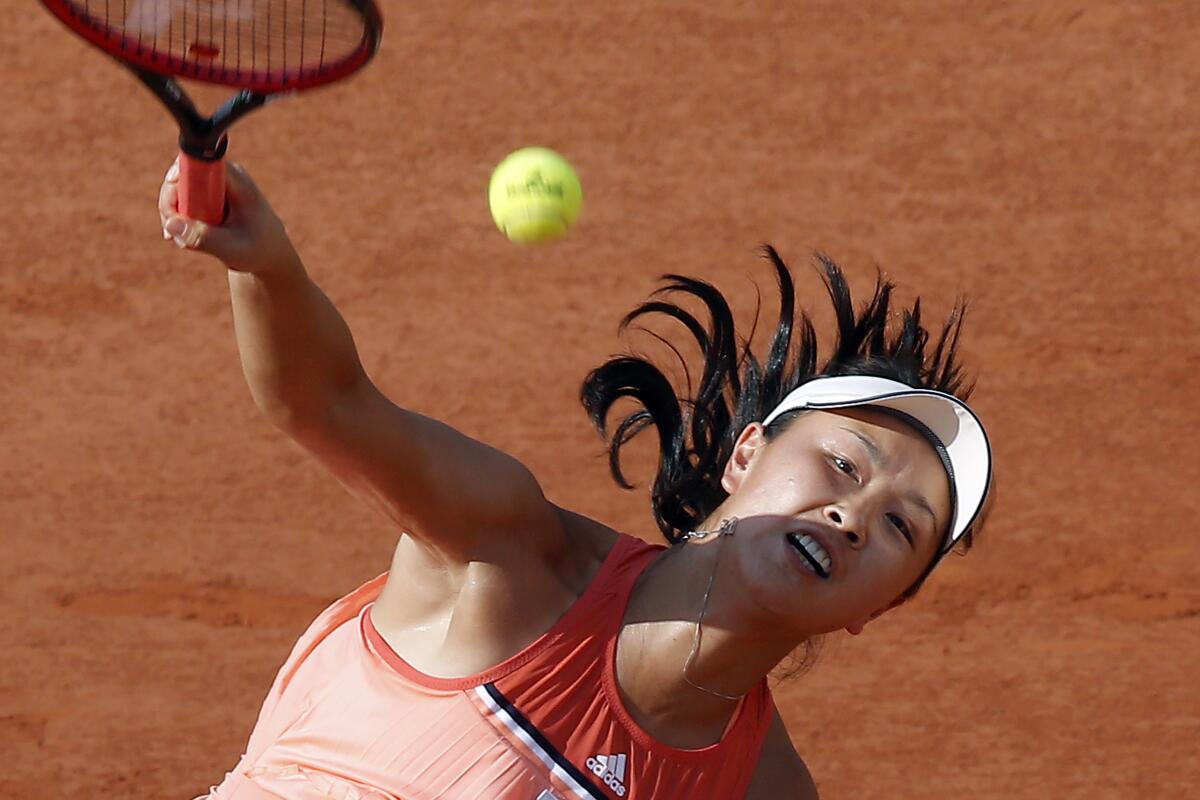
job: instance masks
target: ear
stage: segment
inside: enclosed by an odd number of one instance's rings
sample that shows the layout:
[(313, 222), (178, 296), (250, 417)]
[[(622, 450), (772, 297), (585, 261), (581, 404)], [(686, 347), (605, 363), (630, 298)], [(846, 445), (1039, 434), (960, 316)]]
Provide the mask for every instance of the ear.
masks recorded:
[(732, 452), (726, 463), (721, 480), (721, 486), (730, 495), (734, 494), (743, 482), (754, 458), (767, 443), (764, 434), (764, 428), (760, 423), (754, 422), (746, 426), (739, 435)]

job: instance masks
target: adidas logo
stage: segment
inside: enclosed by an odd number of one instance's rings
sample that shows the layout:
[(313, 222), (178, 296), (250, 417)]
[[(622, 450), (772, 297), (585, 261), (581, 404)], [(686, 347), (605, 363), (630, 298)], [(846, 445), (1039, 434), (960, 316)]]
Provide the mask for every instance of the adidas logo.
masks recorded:
[(627, 754), (598, 755), (589, 758), (585, 763), (588, 769), (597, 776), (619, 797), (624, 797), (627, 791), (624, 783), (626, 771)]

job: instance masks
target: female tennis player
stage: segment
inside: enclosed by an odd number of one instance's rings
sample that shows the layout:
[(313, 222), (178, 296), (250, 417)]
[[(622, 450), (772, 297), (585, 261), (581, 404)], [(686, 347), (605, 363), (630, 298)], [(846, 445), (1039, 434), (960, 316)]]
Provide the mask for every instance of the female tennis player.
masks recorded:
[[(705, 355), (696, 393), (681, 398), (661, 371), (642, 357), (615, 357), (585, 377), (582, 402), (608, 443), (613, 476), (626, 486), (618, 456), (637, 433), (653, 428), (661, 449), (650, 504), (669, 546), (649, 544), (547, 501), (534, 475), (514, 458), (392, 402), (367, 378), (341, 315), (307, 274), (278, 217), (241, 167), (230, 166), (227, 221), (213, 227), (179, 216), (176, 168), (164, 180), (159, 205), (165, 236), (183, 247), (217, 256), (228, 268), (238, 344), (246, 378), (258, 407), (354, 493), (394, 523), (400, 536), (389, 570), (331, 605), (302, 635), (271, 686), (241, 761), (207, 797), (225, 799), (486, 800), (816, 798), (817, 789), (773, 705), (767, 677), (790, 654), (828, 632), (857, 632), (914, 594), (947, 552), (968, 546), (991, 484), (990, 450), (984, 430), (962, 399), (968, 394), (956, 357), (961, 308), (931, 337), (914, 305), (892, 325), (891, 285), (881, 279), (870, 302), (856, 312), (839, 268), (821, 263), (838, 322), (832, 355), (819, 364), (814, 329), (805, 313), (795, 314), (792, 278), (775, 251), (767, 249), (781, 289), (781, 315), (766, 357), (760, 363), (735, 336), (730, 308), (712, 285), (677, 275), (625, 322), (663, 314), (684, 325)], [(622, 397), (638, 404), (614, 428), (606, 424), (611, 408)], [(705, 307), (707, 324), (684, 307)]]

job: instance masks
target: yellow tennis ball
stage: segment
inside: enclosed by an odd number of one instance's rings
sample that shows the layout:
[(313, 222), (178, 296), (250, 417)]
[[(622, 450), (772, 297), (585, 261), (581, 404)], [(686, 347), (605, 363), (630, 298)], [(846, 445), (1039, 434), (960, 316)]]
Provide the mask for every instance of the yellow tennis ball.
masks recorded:
[(582, 207), (582, 188), (576, 172), (567, 160), (553, 150), (540, 147), (529, 147), (512, 152), (496, 168), (491, 177), (488, 193), (489, 204), (495, 224), (511, 240), (520, 244), (550, 241), (563, 237), (578, 218)]

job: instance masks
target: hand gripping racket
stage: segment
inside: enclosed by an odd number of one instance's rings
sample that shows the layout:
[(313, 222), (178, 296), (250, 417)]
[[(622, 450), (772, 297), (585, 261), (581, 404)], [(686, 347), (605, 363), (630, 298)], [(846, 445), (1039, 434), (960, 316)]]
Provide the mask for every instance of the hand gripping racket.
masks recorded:
[[(180, 212), (185, 216), (218, 225), (224, 218), (226, 130), (242, 116), (284, 93), (317, 87), (345, 78), (365, 65), (377, 51), (382, 31), (382, 18), (373, 0), (39, 0), (75, 33), (124, 64), (163, 102), (180, 126)], [(201, 114), (175, 78), (179, 77), (240, 89), (209, 118)]]

